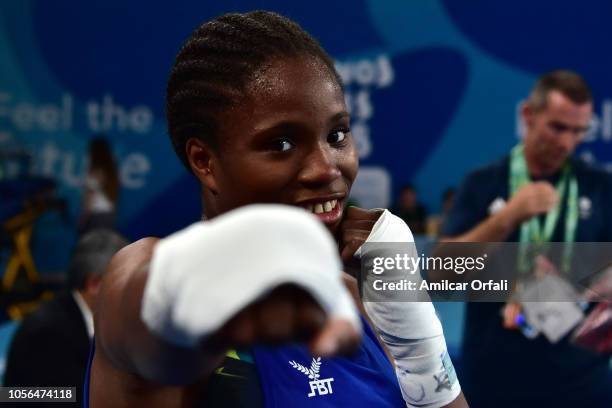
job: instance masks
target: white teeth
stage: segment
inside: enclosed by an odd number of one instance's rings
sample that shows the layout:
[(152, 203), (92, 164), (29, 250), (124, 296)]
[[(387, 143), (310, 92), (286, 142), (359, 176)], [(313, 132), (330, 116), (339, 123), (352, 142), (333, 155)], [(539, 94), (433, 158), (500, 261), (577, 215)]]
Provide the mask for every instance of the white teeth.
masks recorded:
[(307, 205), (306, 208), (311, 212), (318, 214), (331, 212), (336, 206), (338, 202), (338, 200), (331, 200), (322, 203), (318, 203), (313, 205)]
[(334, 210), (337, 204), (338, 204), (338, 200), (334, 199), (335, 200), (331, 200), (320, 203), (303, 205), (305, 206), (303, 207), (308, 210), (310, 212), (317, 214), (328, 213)]

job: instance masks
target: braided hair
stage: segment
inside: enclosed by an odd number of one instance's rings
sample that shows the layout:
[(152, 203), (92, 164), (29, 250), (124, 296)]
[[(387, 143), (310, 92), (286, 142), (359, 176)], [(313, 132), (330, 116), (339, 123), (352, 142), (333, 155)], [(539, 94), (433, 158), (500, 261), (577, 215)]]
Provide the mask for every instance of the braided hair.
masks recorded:
[(255, 11), (243, 14), (231, 13), (220, 16), (198, 27), (179, 51), (171, 71), (167, 89), (166, 106), (169, 133), (176, 153), (187, 169), (191, 171), (186, 155), (185, 147), (188, 139), (192, 137), (198, 137), (214, 148), (217, 144), (217, 134), (219, 129), (218, 114), (237, 103), (244, 94), (249, 81), (270, 61), (279, 57), (297, 57), (306, 56), (316, 58), (328, 68), (341, 87), (341, 81), (335, 69), (333, 61), (316, 40), (296, 23), (276, 13), (264, 11)]

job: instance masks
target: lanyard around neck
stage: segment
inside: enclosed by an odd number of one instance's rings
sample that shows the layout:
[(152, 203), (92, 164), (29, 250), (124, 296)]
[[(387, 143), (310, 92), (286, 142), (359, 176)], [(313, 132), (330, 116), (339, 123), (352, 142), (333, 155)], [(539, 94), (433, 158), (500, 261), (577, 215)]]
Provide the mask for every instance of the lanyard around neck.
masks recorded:
[[(523, 271), (529, 269), (526, 260), (526, 248), (529, 243), (543, 244), (550, 242), (557, 224), (565, 198), (566, 207), (564, 237), (565, 244), (562, 269), (567, 272), (571, 259), (571, 248), (575, 239), (578, 220), (578, 186), (576, 178), (572, 171), (570, 164), (566, 163), (562, 169), (560, 178), (556, 185), (556, 189), (559, 199), (557, 205), (546, 214), (543, 226), (539, 217), (535, 216), (523, 223), (520, 229), (521, 254), (519, 258), (519, 269)], [(511, 198), (521, 187), (531, 182), (524, 154), (524, 145), (520, 144), (512, 149), (510, 160), (509, 189)]]

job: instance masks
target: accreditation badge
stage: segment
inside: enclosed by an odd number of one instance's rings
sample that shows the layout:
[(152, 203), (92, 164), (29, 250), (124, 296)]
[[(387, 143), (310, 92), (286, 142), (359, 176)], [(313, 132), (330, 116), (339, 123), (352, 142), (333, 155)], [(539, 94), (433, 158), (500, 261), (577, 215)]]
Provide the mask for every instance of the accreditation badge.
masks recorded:
[(536, 330), (540, 332), (552, 343), (556, 343), (565, 336), (584, 319), (584, 313), (578, 302), (578, 296), (573, 287), (559, 276), (549, 274), (526, 282), (520, 294), (521, 303), (527, 323)]

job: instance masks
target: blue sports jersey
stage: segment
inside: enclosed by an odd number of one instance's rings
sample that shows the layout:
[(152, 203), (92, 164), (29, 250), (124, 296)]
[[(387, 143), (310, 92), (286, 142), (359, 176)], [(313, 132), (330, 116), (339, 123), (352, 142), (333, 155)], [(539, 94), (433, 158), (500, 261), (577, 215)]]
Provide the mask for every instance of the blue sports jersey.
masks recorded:
[(95, 337), (91, 342), (90, 350), (85, 376), (84, 386), (83, 393), (83, 408), (89, 408), (89, 387), (91, 368), (95, 351)]
[[(253, 387), (245, 387), (244, 381), (251, 382), (258, 379), (244, 373), (249, 370), (232, 371), (228, 378), (214, 374), (209, 386), (218, 386), (219, 390), (209, 390), (209, 395), (201, 402), (204, 406), (243, 407), (309, 407), (370, 407), (385, 408), (405, 406), (394, 370), (368, 323), (362, 318), (364, 329), (362, 343), (352, 356), (327, 359), (314, 358), (303, 345), (293, 345), (282, 347), (256, 347), (253, 352), (261, 393), (253, 392)], [(89, 385), (91, 366), (96, 346), (92, 342), (83, 395), (84, 408), (89, 408)], [(233, 385), (221, 384), (217, 379), (235, 380)], [(244, 396), (226, 395), (229, 391), (249, 394)], [(231, 359), (223, 365), (227, 368)]]
[(380, 408), (405, 406), (394, 370), (368, 323), (362, 318), (364, 329), (362, 343), (358, 350), (351, 356), (326, 359), (312, 356), (303, 345), (294, 345), (283, 347), (255, 347), (254, 354), (264, 397), (264, 408), (295, 407), (375, 407)]

